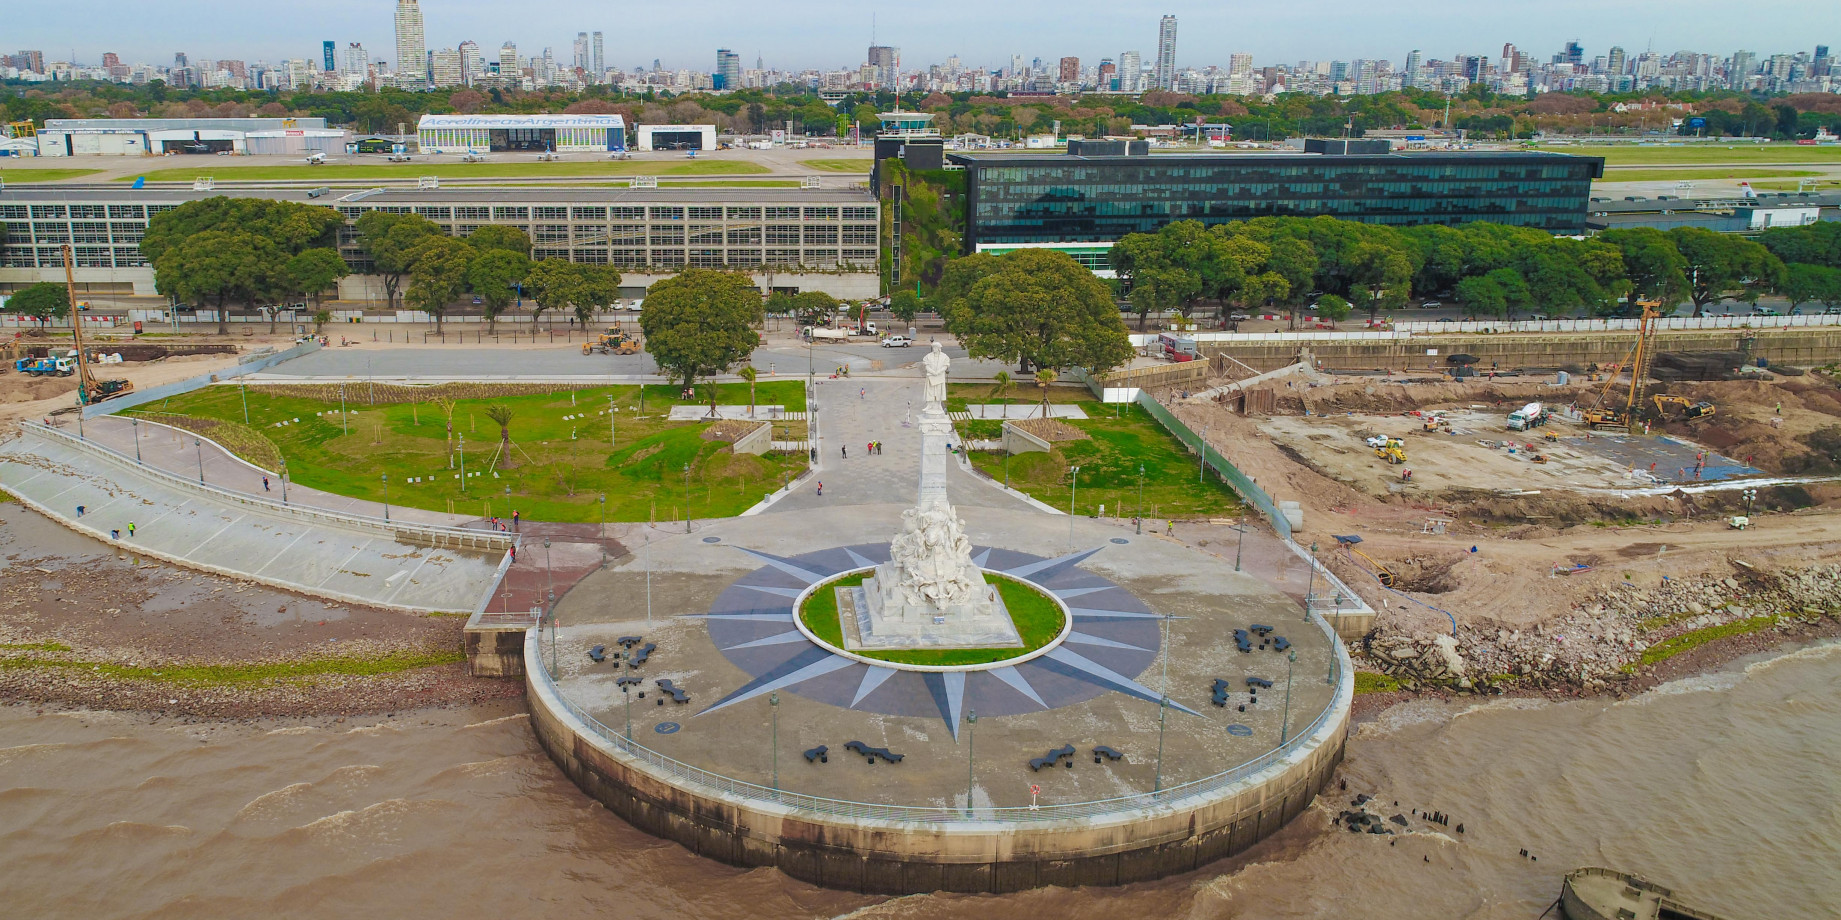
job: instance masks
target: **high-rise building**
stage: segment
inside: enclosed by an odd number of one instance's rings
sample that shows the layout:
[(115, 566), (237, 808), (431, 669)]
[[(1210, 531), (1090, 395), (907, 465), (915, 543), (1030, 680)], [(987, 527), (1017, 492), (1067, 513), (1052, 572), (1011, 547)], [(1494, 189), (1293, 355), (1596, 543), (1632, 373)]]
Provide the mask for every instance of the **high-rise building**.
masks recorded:
[(1814, 77), (1822, 77), (1831, 75), (1833, 67), (1829, 46), (1823, 45), (1816, 45), (1814, 51), (1814, 55), (1810, 65), (1809, 76)]
[(108, 52), (103, 54), (102, 59), (102, 66), (106, 68), (112, 68), (120, 66), (121, 62), (118, 54), (114, 52)]
[[(185, 52), (176, 52), (174, 56), (174, 68), (184, 68), (189, 66), (188, 58)], [(22, 55), (38, 55), (37, 60), (37, 65), (33, 69), (42, 72), (43, 68), (42, 57), (42, 53), (38, 52), (22, 52)]]
[(718, 49), (716, 53), (716, 67), (712, 74), (713, 80), (713, 88), (719, 90), (732, 90), (741, 88), (740, 74), (741, 70), (739, 55), (728, 49)]
[(1747, 51), (1736, 51), (1733, 56), (1728, 71), (1728, 78), (1732, 88), (1741, 88), (1750, 77), (1758, 71), (1757, 53)]
[(514, 42), (508, 41), (501, 46), (498, 57), (499, 74), (516, 82), (521, 73), (522, 65), (518, 56), (517, 47)]
[(592, 34), (592, 68), (596, 83), (600, 81), (606, 69), (605, 65), (603, 33), (595, 30)]
[(1584, 50), (1582, 45), (1578, 40), (1567, 42), (1562, 55), (1563, 59), (1560, 63), (1568, 64), (1577, 67), (1584, 64)]
[(1167, 90), (1174, 89), (1176, 80), (1176, 56), (1177, 18), (1172, 15), (1164, 15), (1160, 21), (1156, 67), (1154, 77), (1156, 88)]
[(1096, 72), (1096, 88), (1102, 92), (1114, 89), (1114, 83), (1118, 71), (1117, 66), (1109, 57), (1101, 60)]
[(1423, 58), (1420, 50), (1414, 48), (1407, 56), (1403, 70), (1402, 83), (1402, 88), (1414, 88), (1418, 85), (1423, 64)]
[(326, 40), (322, 44), (322, 70), (326, 72), (332, 72), (337, 70), (336, 61), (336, 41)]
[(1080, 79), (1080, 61), (1078, 57), (1067, 56), (1060, 59), (1058, 79), (1059, 83), (1078, 83)]
[(1136, 51), (1125, 51), (1120, 54), (1118, 73), (1119, 79), (1118, 91), (1125, 93), (1138, 92), (1142, 90), (1142, 67), (1140, 54)]
[(1626, 73), (1628, 63), (1626, 50), (1619, 46), (1614, 46), (1609, 49), (1606, 59), (1606, 72), (1613, 75), (1620, 75)]
[(457, 49), (440, 49), (430, 52), (429, 57), (430, 66), (429, 81), (435, 87), (448, 87), (462, 85), (465, 81), (462, 53)]
[(468, 39), (460, 43), (457, 49), (460, 56), (461, 82), (469, 86), (486, 73), (485, 61), (477, 43)]
[(1252, 54), (1244, 52), (1231, 53), (1229, 59), (1229, 74), (1234, 75), (1243, 75), (1250, 74), (1252, 70)]
[(369, 59), (367, 51), (361, 43), (352, 42), (344, 50), (339, 72), (347, 74), (366, 75), (369, 69)]
[(572, 68), (588, 71), (592, 63), (590, 56), (588, 32), (579, 31), (574, 41), (573, 47)]
[(880, 88), (896, 88), (899, 78), (899, 50), (891, 46), (872, 45), (868, 49), (867, 62), (874, 72), (874, 84)]
[(396, 70), (399, 85), (412, 86), (426, 84), (427, 60), (423, 18), (417, 0), (397, 0), (395, 16)]

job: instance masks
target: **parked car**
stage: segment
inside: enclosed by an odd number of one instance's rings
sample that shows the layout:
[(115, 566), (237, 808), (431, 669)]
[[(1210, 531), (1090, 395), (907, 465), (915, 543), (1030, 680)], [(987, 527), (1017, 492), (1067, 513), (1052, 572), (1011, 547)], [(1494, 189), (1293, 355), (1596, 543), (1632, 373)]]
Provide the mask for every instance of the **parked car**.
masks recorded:
[(1759, 306), (1753, 306), (1752, 315), (1759, 316), (1776, 316), (1780, 314), (1775, 310)]
[(1429, 300), (1422, 303), (1420, 307), (1427, 309), (1432, 309), (1439, 308), (1443, 306), (1441, 302), (1437, 300)]
[(896, 334), (887, 337), (881, 340), (881, 346), (886, 348), (901, 347), (910, 347), (913, 343), (909, 336)]

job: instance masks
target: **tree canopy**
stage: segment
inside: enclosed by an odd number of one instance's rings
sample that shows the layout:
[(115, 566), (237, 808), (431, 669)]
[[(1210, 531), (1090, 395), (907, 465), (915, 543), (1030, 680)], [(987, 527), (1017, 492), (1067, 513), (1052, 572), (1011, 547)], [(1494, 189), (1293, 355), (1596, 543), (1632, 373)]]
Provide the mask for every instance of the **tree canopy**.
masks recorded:
[(697, 377), (724, 372), (749, 358), (761, 340), (755, 326), (764, 320), (763, 301), (758, 289), (746, 274), (693, 268), (651, 285), (639, 321), (646, 338), (646, 350), (662, 370), (682, 380), (685, 387), (692, 386)]
[(51, 319), (62, 318), (70, 313), (70, 304), (66, 287), (61, 283), (41, 282), (19, 290), (7, 298), (4, 308), (9, 312), (36, 319), (43, 323)]
[(431, 237), (442, 235), (440, 226), (420, 215), (387, 213), (379, 210), (370, 210), (359, 216), (355, 222), (360, 247), (372, 261), (375, 273), (379, 275), (384, 285), (388, 307), (394, 310), (402, 279), (412, 268), (414, 247)]
[(946, 328), (956, 335), (971, 355), (1018, 363), (1021, 370), (1083, 368), (1100, 374), (1126, 363), (1133, 350), (1108, 286), (1063, 252), (1025, 248), (980, 263), (983, 272), (962, 295), (945, 306)]

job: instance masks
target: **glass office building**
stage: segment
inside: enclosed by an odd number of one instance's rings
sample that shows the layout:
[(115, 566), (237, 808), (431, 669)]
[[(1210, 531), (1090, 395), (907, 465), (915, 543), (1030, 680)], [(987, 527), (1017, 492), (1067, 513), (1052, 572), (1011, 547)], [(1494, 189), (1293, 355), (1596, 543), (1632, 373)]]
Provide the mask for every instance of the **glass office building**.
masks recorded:
[(965, 252), (996, 244), (1114, 241), (1129, 233), (1152, 232), (1173, 221), (1191, 219), (1213, 225), (1265, 216), (1330, 217), (1395, 225), (1448, 224), (1483, 221), (1533, 227), (1563, 235), (1584, 234), (1591, 181), (1603, 174), (1602, 158), (1531, 152), (1458, 152), (1360, 155), (1284, 154), (1215, 154), (1096, 157), (1061, 155), (952, 154), (949, 159), (967, 171)]

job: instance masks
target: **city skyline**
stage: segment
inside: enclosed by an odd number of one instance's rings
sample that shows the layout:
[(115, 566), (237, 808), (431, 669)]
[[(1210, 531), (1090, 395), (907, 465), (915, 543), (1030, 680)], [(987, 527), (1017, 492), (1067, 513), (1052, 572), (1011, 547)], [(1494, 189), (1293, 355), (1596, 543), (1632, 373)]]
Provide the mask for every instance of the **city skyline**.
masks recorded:
[[(1502, 11), (1420, 6), (1411, 17), (1336, 0), (1227, 13), (1216, 8), (1118, 11), (1115, 7), (1057, 4), (1046, 21), (1037, 5), (965, 8), (986, 25), (967, 31), (960, 16), (877, 14), (876, 41), (900, 49), (904, 69), (959, 58), (968, 68), (998, 70), (1015, 56), (1055, 60), (1066, 55), (1096, 61), (1136, 49), (1147, 63), (1158, 60), (1159, 15), (1173, 15), (1182, 23), (1175, 67), (1225, 65), (1231, 53), (1248, 52), (1260, 66), (1304, 60), (1402, 60), (1415, 48), (1432, 57), (1491, 53), (1507, 41), (1544, 56), (1580, 40), (1588, 60), (1618, 44), (1631, 54), (1691, 50), (1725, 55), (1743, 49), (1766, 55), (1826, 41), (1835, 22), (1825, 2), (1791, 0), (1768, 17), (1733, 17), (1729, 6), (1695, 0), (1666, 4), (1644, 0), (1610, 9), (1562, 0), (1535, 24)], [(813, 3), (817, 18), (779, 15), (771, 21), (740, 26), (756, 8), (725, 2), (699, 8), (643, 9), (622, 15), (618, 30), (594, 21), (602, 13), (545, 8), (522, 10), (513, 22), (501, 8), (464, 0), (437, 0), (422, 7), (427, 48), (455, 47), (468, 39), (488, 48), (507, 41), (531, 48), (554, 47), (566, 62), (573, 35), (597, 25), (617, 37), (605, 51), (605, 66), (629, 69), (657, 58), (670, 69), (709, 70), (713, 48), (724, 47), (766, 58), (768, 68), (793, 72), (860, 65), (873, 30), (856, 10)], [(146, 23), (118, 41), (96, 37), (95, 22), (121, 21), (106, 10), (116, 2), (93, 2), (95, 16), (74, 16), (67, 7), (25, 9), (13, 13), (10, 42), (22, 48), (43, 48), (48, 58), (91, 64), (112, 51), (125, 62), (160, 63), (182, 50), (199, 57), (259, 60), (316, 59), (322, 40), (382, 49), (395, 47), (393, 3), (374, 0), (263, 10), (205, 0), (183, 24)], [(1326, 20), (1344, 24), (1331, 33), (1322, 29)]]

